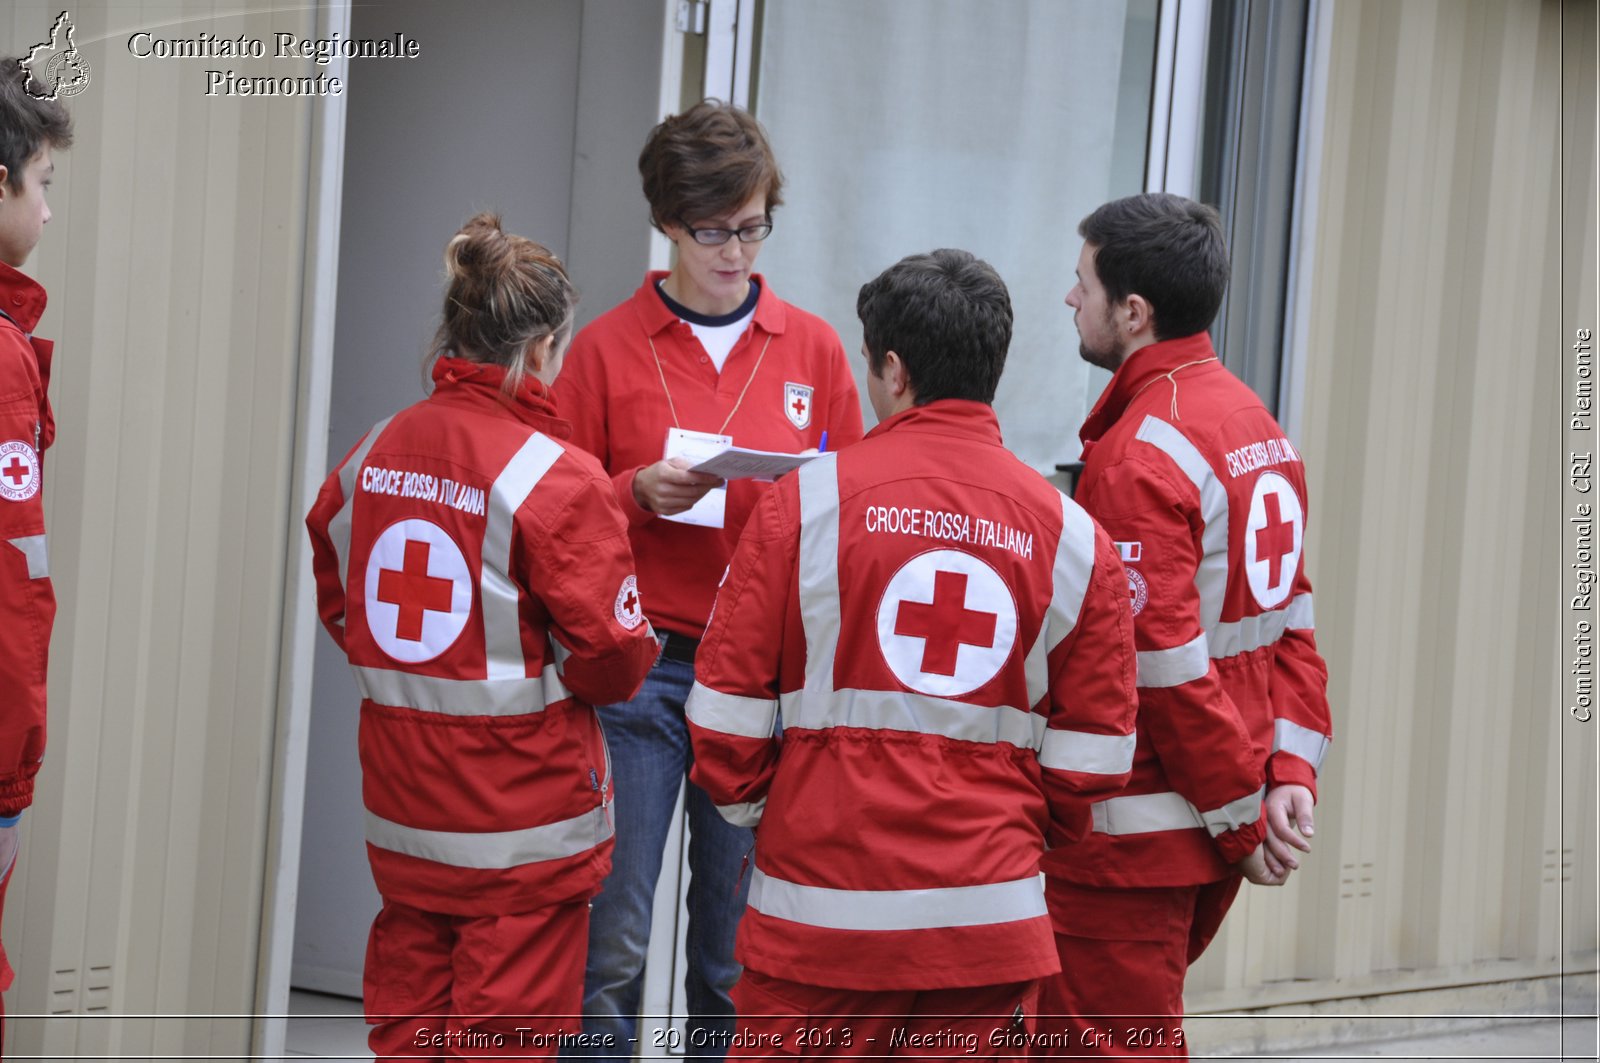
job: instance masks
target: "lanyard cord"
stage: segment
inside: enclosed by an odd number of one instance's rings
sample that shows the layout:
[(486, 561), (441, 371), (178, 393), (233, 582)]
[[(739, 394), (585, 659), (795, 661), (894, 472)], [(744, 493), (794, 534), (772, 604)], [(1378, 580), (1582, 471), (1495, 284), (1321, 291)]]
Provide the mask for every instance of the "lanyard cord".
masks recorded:
[[(756, 364), (728, 415), (716, 434), (722, 435), (741, 406), (745, 396), (758, 373), (773, 336), (769, 333), (758, 357)], [(662, 364), (653, 342), (653, 338), (647, 335), (647, 339), (669, 407), (674, 427), (681, 429), (682, 427), (675, 409), (675, 405), (666, 381)]]
[(1182, 369), (1217, 361), (1216, 355), (1206, 358), (1185, 363), (1174, 368), (1167, 373), (1153, 378), (1140, 387), (1129, 399), (1129, 404), (1144, 390), (1161, 379), (1166, 379), (1172, 384), (1173, 390), (1171, 402), (1171, 412), (1174, 420), (1181, 420), (1177, 406), (1178, 386), (1174, 375)]

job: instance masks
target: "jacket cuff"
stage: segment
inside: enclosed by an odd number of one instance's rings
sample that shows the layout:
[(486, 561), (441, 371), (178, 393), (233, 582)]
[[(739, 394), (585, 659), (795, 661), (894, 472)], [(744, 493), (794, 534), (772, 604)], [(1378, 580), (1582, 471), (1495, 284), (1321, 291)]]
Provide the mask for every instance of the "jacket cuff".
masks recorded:
[(32, 804), (34, 789), (34, 779), (30, 776), (25, 778), (14, 778), (0, 784), (0, 817), (10, 817), (19, 815)]
[(1223, 860), (1231, 866), (1246, 858), (1258, 848), (1265, 839), (1266, 825), (1263, 817), (1233, 830), (1221, 833), (1213, 839)]
[(640, 506), (634, 494), (633, 487), (635, 478), (642, 466), (622, 472), (613, 478), (617, 499), (630, 527), (636, 527), (647, 523), (656, 517), (655, 513)]
[(1292, 754), (1280, 751), (1272, 754), (1267, 763), (1267, 783), (1269, 790), (1278, 786), (1294, 784), (1305, 786), (1311, 793), (1314, 802), (1317, 798), (1316, 773), (1308, 762), (1301, 758)]

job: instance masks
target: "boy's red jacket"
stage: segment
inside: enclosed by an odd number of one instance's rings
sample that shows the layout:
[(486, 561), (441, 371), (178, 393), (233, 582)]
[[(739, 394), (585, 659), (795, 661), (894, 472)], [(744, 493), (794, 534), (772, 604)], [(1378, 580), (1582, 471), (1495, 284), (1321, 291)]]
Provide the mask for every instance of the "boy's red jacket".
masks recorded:
[(1204, 333), (1140, 348), (1117, 370), (1083, 428), (1085, 465), (1076, 498), (1116, 541), (1128, 575), (1139, 655), (1139, 738), (1132, 779), (1122, 793), (1095, 806), (1094, 831), (1085, 843), (1047, 862), (1047, 871), (1073, 882), (1109, 886), (1175, 886), (1215, 881), (1260, 844), (1266, 827), (1260, 816), (1264, 786), (1296, 782), (1312, 789), (1331, 735), (1324, 663), (1316, 650), (1311, 589), (1303, 564), (1308, 497), (1302, 458), (1256, 395), (1217, 361), (1208, 336)]
[(739, 928), (737, 957), (748, 967), (792, 982), (852, 989), (936, 989), (1030, 980), (1059, 970), (1039, 872), (1042, 851), (1088, 832), (1090, 802), (1126, 782), (1133, 757), (1134, 661), (1126, 579), (1109, 539), (1079, 507), (1004, 449), (993, 410), (982, 403), (944, 399), (897, 414), (849, 449), (821, 457), (780, 481), (756, 508), (732, 561), (697, 659), (697, 681), (687, 706), (695, 759), (692, 775), (730, 821), (757, 826), (749, 906)]
[(625, 700), (636, 692), (659, 649), (639, 601), (625, 526), (608, 479), (591, 456), (560, 440), (566, 432), (541, 384), (529, 378), (513, 399), (501, 395), (502, 369), (446, 357), (435, 366), (433, 395), (372, 428), (327, 479), (308, 517), (321, 620), (348, 657), (363, 695), (359, 736), (369, 857), (378, 889), (387, 898), (430, 911), (471, 915), (522, 911), (593, 893), (609, 869), (612, 831), (610, 766), (593, 704)]
[(49, 642), (57, 606), (48, 569), (42, 485), (44, 452), (54, 440), (54, 425), (47, 394), (53, 342), (31, 336), (48, 300), (43, 286), (8, 265), (0, 265), (0, 375), (0, 560), (0, 711), (0, 817), (16, 816), (32, 803), (35, 776), (43, 759), (46, 742), (46, 684)]

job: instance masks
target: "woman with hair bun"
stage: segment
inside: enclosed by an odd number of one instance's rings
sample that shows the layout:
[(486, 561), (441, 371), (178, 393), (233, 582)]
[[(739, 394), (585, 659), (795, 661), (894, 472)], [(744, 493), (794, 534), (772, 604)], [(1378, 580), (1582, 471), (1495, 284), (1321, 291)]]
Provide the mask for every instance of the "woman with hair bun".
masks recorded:
[[(610, 474), (629, 525), (648, 617), (662, 636), (662, 655), (636, 699), (599, 707), (619, 774), (614, 869), (594, 905), (584, 1009), (586, 1034), (609, 1034), (616, 1055), (630, 1056), (640, 1002), (653, 899), (676, 797), (693, 764), (684, 708), (693, 683), (695, 653), (726, 565), (753, 506), (769, 486), (749, 480), (722, 482), (690, 471), (691, 461), (679, 455), (684, 441), (727, 436), (738, 446), (782, 452), (841, 448), (862, 438), (862, 415), (854, 378), (837, 334), (826, 322), (781, 300), (753, 268), (781, 200), (782, 177), (764, 131), (752, 116), (738, 108), (708, 99), (654, 127), (638, 160), (652, 224), (672, 241), (676, 256), (671, 271), (649, 273), (633, 296), (580, 331), (558, 390), (574, 426), (574, 441), (597, 456)], [(688, 1055), (720, 1060), (733, 1029), (730, 991), (740, 972), (732, 951), (750, 880), (740, 869), (753, 844), (751, 830), (728, 823), (692, 780), (686, 792), (689, 839), (687, 969)]]
[(369, 862), (384, 903), (369, 936), (363, 996), (376, 1057), (554, 1054), (560, 1033), (573, 1033), (580, 1001), (590, 900), (611, 865), (612, 773), (593, 705), (632, 697), (657, 654), (655, 635), (641, 608), (627, 532), (610, 480), (590, 454), (568, 443), (549, 391), (571, 332), (575, 292), (559, 259), (536, 242), (503, 232), (494, 214), (473, 217), (447, 245), (444, 317), (431, 349), (433, 391), (427, 398), (374, 426), (331, 473), (307, 518), (321, 619), (350, 660), (361, 695), (359, 742)]

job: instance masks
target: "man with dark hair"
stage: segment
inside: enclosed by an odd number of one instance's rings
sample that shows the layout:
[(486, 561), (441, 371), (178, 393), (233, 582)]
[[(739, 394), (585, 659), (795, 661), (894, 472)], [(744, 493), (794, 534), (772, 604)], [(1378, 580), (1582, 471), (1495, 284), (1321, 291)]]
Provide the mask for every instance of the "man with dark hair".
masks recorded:
[[(45, 746), (47, 654), (56, 603), (48, 573), (42, 491), (42, 453), (54, 439), (54, 424), (47, 394), (53, 342), (31, 335), (47, 304), (44, 287), (20, 272), (51, 216), (45, 197), (53, 169), (51, 150), (65, 150), (71, 143), (71, 119), (59, 102), (34, 99), (23, 90), (27, 73), (17, 60), (0, 60), (0, 559), (0, 628), (6, 635), (0, 642), (0, 911), (17, 857), (19, 820), (31, 801)], [(0, 945), (0, 992), (10, 987), (14, 974)]]
[(699, 654), (688, 712), (697, 781), (729, 821), (759, 827), (737, 956), (746, 968), (735, 992), (743, 1054), (1023, 1056), (1039, 980), (1058, 969), (1038, 869), (1046, 840), (1059, 845), (1087, 831), (1089, 802), (1125, 782), (1131, 764), (1134, 661), (1124, 575), (1109, 539), (1084, 512), (1004, 448), (991, 402), (1012, 334), (1007, 288), (989, 265), (961, 250), (908, 257), (862, 288), (858, 301), (869, 367), (868, 396), (881, 422), (863, 441), (781, 480), (755, 509), (731, 561)]
[(1126, 568), (1138, 650), (1138, 738), (1131, 779), (1119, 794), (1094, 805), (1089, 839), (1046, 858), (1047, 891), (1064, 973), (1046, 983), (1040, 1009), (1082, 1048), (1108, 1055), (1187, 1056), (1181, 1022), (1183, 975), (1215, 934), (1244, 877), (1262, 885), (1282, 884), (1309, 848), (1316, 775), (1331, 738), (1324, 665), (1316, 650), (1303, 551), (1308, 496), (1302, 458), (1255, 394), (1219, 363), (1207, 333), (1228, 281), (1228, 255), (1215, 210), (1175, 195), (1148, 194), (1107, 203), (1083, 220), (1077, 283), (1065, 299), (1076, 312), (1082, 358), (1114, 373), (1081, 431), (1085, 464), (1076, 499), (1112, 534)]

